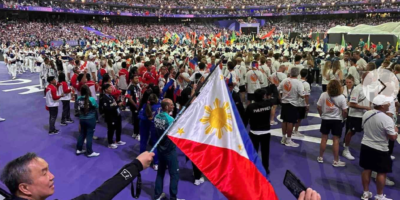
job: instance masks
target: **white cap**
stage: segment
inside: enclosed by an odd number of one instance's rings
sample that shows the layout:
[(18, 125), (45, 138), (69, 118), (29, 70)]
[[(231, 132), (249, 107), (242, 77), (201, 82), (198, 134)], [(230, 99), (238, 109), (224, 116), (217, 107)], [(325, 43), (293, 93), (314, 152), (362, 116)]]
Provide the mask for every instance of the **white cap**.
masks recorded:
[(373, 100), (373, 104), (378, 106), (387, 104), (392, 102), (393, 101), (393, 97), (388, 97), (384, 95), (377, 95)]

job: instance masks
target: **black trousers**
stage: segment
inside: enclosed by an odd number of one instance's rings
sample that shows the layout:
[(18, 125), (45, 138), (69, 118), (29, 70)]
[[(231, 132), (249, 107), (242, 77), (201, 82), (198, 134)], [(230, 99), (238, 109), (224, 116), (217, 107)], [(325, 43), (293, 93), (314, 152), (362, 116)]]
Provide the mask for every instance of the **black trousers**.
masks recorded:
[(138, 112), (137, 110), (132, 108), (131, 106), (130, 108), (132, 116), (133, 132), (134, 134), (138, 135), (139, 133), (139, 121)]
[(395, 141), (389, 140), (389, 147), (388, 145), (389, 150), (389, 154), (392, 155), (394, 147)]
[(75, 94), (75, 103), (74, 104), (75, 116), (78, 116), (79, 112), (78, 107), (78, 96), (79, 95)]
[(197, 180), (201, 178), (202, 173), (201, 172), (193, 162), (192, 161), (192, 166), (195, 180)]
[(312, 79), (316, 81), (315, 82), (317, 85), (319, 82), (319, 80), (320, 70), (314, 70), (313, 68), (312, 73), (312, 75), (310, 75), (314, 78)]
[(49, 120), (49, 133), (54, 131), (56, 130), (55, 127), (55, 123), (57, 118), (58, 112), (58, 106), (56, 107), (49, 107), (49, 115), (50, 113)]
[(250, 138), (257, 153), (261, 144), (261, 155), (262, 163), (267, 173), (269, 173), (269, 158), (270, 144), (270, 140), (271, 134), (256, 135), (250, 132)]
[(107, 127), (108, 131), (107, 132), (108, 144), (113, 144), (114, 141), (113, 140), (114, 132), (116, 135), (116, 142), (122, 141), (121, 140), (121, 132), (122, 126), (121, 117), (120, 114), (117, 118), (116, 116), (114, 121), (107, 121)]
[(61, 123), (65, 123), (67, 120), (71, 120), (70, 113), (70, 100), (62, 100), (63, 108), (62, 114)]

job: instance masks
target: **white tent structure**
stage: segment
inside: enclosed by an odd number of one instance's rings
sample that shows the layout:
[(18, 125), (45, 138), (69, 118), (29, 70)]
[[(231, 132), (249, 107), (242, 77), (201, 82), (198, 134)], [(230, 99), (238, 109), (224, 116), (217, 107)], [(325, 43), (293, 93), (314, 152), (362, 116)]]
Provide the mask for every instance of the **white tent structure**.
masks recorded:
[(386, 23), (379, 25), (375, 26), (362, 24), (354, 27), (344, 26), (336, 26), (328, 30), (328, 34), (335, 34), (346, 33), (349, 35), (393, 35), (398, 36), (400, 33), (400, 22), (388, 22), (390, 23)]

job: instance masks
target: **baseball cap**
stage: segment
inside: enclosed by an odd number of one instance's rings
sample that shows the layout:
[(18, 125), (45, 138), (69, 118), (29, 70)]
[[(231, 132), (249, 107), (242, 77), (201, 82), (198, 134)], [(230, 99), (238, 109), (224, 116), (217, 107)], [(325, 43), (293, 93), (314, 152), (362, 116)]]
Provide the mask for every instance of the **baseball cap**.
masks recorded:
[(372, 56), (375, 57), (379, 54), (376, 53), (373, 53)]
[(387, 104), (393, 101), (393, 97), (388, 97), (384, 95), (377, 95), (373, 100), (373, 104), (378, 106)]

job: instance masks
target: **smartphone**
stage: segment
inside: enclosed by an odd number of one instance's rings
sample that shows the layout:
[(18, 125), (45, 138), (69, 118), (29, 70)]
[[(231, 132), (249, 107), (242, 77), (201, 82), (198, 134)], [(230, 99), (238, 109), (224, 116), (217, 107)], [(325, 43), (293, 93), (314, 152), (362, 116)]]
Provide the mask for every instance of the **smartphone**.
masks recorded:
[(288, 189), (295, 197), (297, 199), (302, 191), (306, 191), (307, 188), (304, 185), (290, 170), (287, 170), (284, 178), (283, 183)]

